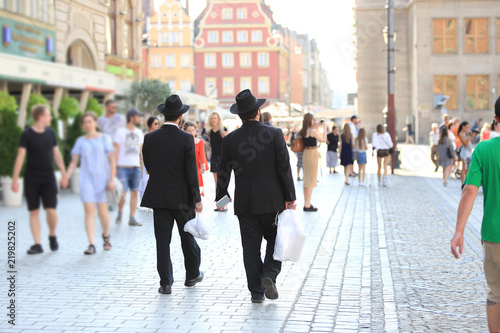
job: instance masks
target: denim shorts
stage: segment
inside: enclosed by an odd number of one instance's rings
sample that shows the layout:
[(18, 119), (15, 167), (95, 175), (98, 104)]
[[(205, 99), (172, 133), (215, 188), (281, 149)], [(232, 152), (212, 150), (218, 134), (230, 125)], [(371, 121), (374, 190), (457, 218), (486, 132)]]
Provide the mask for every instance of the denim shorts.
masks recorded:
[(139, 191), (141, 182), (141, 172), (139, 167), (129, 168), (125, 168), (117, 167), (117, 175), (118, 179), (122, 182), (123, 188), (124, 193), (130, 189), (130, 191)]
[(358, 164), (367, 164), (367, 159), (366, 152), (358, 152), (357, 155), (357, 160)]

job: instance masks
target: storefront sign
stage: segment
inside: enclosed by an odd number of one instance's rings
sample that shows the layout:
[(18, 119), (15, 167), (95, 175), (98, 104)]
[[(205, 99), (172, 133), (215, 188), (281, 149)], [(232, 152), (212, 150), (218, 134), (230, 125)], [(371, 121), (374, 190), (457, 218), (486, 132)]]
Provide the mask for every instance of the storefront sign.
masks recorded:
[(34, 58), (41, 60), (53, 61), (55, 48), (55, 32), (51, 30), (46, 29), (2, 17), (0, 18), (2, 43), (0, 45), (0, 52), (7, 53), (19, 56)]

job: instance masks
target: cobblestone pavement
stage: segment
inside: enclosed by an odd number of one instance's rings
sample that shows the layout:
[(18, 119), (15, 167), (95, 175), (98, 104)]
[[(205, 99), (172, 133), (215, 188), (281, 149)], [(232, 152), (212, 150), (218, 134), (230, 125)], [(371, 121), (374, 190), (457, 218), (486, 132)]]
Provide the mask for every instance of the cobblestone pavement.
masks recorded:
[[(204, 175), (207, 186), (202, 216), (211, 228), (211, 239), (199, 242), (202, 252), (202, 269), (205, 273), (205, 280), (193, 288), (183, 287), (184, 271), (179, 238), (175, 230), (171, 246), (175, 280), (172, 296), (158, 294), (152, 215), (141, 211), (137, 217), (144, 224), (140, 228), (114, 224), (116, 212), (112, 212), (111, 239), (113, 250), (105, 252), (97, 236), (97, 255), (84, 257), (83, 252), (88, 244), (83, 223), (83, 209), (78, 196), (64, 191), (60, 196), (58, 237), (61, 249), (52, 253), (48, 245), (46, 225), (42, 229), (44, 254), (29, 257), (25, 252), (32, 243), (26, 208), (0, 208), (1, 223), (0, 248), (4, 250), (0, 291), (3, 312), (0, 322), (0, 332), (268, 332), (487, 332), (485, 313), (486, 283), (483, 276), (479, 233), (482, 213), (482, 194), (478, 198), (466, 232), (466, 244), (462, 260), (453, 259), (449, 248), (460, 192), (460, 182), (454, 179), (446, 189), (428, 161), (429, 148), (424, 146), (402, 146), (403, 168), (389, 178), (389, 187), (378, 188), (373, 160), (369, 161), (368, 189), (357, 186), (357, 180), (351, 179), (351, 186), (345, 188), (342, 174), (329, 174), (325, 167), (319, 175), (320, 182), (313, 195), (313, 205), (320, 207), (317, 213), (302, 212), (302, 182), (297, 183), (298, 205), (296, 216), (303, 222), (306, 233), (306, 245), (299, 263), (285, 263), (277, 283), (281, 298), (275, 301), (266, 300), (263, 304), (252, 304), (246, 286), (238, 224), (231, 207), (227, 213), (213, 212), (214, 187), (212, 174)], [(8, 298), (6, 238), (8, 219), (17, 220), (16, 326), (7, 324)], [(97, 225), (96, 236), (101, 232)]]

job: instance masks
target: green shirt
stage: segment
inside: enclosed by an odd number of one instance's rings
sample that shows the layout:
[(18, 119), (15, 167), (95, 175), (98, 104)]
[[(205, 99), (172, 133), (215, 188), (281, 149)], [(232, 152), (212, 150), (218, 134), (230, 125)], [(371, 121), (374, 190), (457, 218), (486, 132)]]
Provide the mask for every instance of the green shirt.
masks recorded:
[(473, 153), (471, 163), (466, 177), (465, 184), (472, 185), (479, 187), (483, 184), (484, 202), (484, 213), (481, 230), (481, 235), (483, 240), (498, 243), (500, 243), (500, 137), (495, 138), (480, 142), (476, 147)]

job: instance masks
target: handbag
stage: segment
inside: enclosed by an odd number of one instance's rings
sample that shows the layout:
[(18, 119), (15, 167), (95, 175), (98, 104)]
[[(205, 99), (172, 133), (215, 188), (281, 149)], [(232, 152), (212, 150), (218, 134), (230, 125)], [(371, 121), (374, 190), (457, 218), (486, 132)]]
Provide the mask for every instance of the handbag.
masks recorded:
[[(392, 148), (389, 148), (389, 152), (391, 155), (394, 154), (394, 148), (390, 147)], [(386, 144), (387, 144), (387, 143), (384, 137), (382, 137), (382, 138)]]
[(277, 216), (277, 233), (273, 256), (274, 260), (281, 261), (291, 261), (296, 262), (299, 260), (305, 241), (305, 236), (303, 228), (299, 220), (295, 218), (293, 210), (289, 209), (286, 209)]
[(296, 137), (293, 141), (292, 148), (291, 146), (291, 151), (297, 153), (302, 153), (304, 150), (304, 142), (302, 138), (300, 137)]
[(187, 222), (184, 226), (183, 231), (188, 232), (194, 236), (194, 237), (206, 240), (209, 238), (209, 233), (208, 229), (206, 225), (201, 218), (199, 214), (196, 214), (195, 218), (192, 219)]
[(116, 177), (113, 178), (114, 185), (114, 189), (112, 190), (107, 190), (106, 193), (108, 201), (108, 203), (113, 204), (115, 204), (119, 203), (123, 193), (123, 186), (120, 180)]
[(453, 149), (450, 147), (448, 147), (447, 150), (447, 155), (449, 159), (454, 158), (454, 154), (455, 156)]

